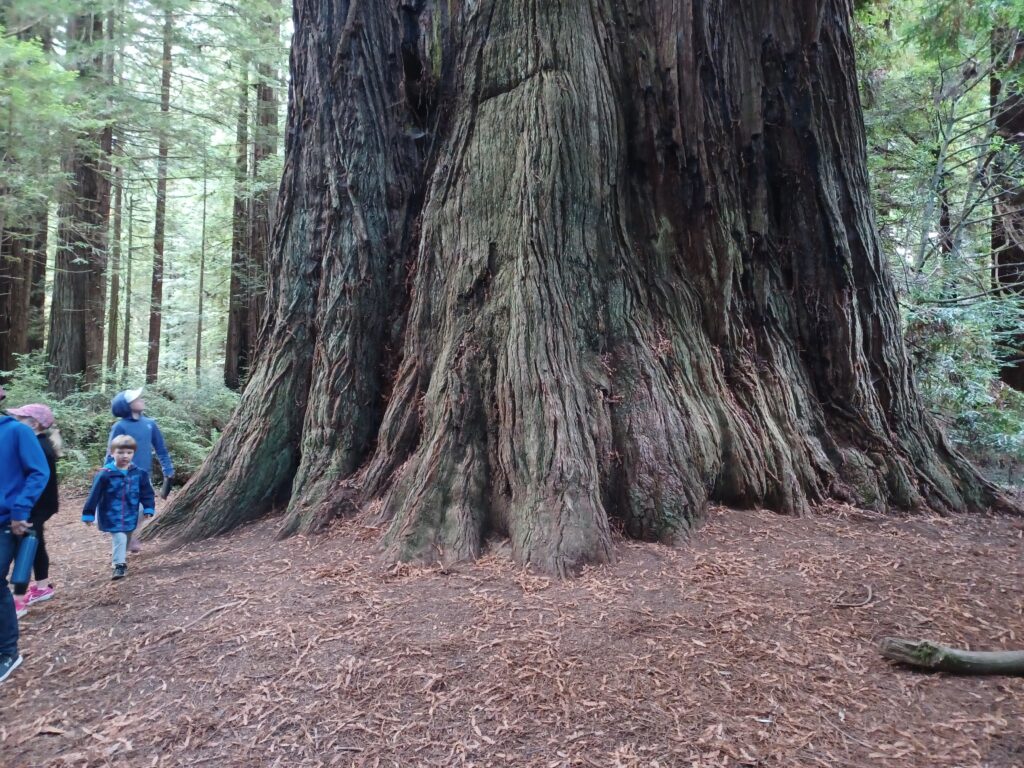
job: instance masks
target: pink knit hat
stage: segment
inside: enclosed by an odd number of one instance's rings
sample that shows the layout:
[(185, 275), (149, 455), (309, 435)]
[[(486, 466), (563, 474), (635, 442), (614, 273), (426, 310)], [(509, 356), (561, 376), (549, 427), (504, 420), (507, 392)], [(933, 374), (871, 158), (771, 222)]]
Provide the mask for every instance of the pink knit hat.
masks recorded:
[(29, 404), (18, 408), (7, 409), (7, 413), (13, 416), (29, 417), (35, 419), (39, 424), (42, 429), (48, 429), (54, 424), (54, 417), (50, 408), (43, 404)]

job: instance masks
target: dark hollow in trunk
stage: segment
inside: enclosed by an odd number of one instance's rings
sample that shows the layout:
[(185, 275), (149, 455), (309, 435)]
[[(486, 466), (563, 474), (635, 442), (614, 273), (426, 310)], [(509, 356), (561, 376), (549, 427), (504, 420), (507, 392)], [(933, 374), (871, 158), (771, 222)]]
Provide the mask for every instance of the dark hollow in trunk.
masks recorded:
[(877, 508), (983, 509), (1004, 502), (946, 442), (924, 412), (907, 361), (893, 289), (872, 220), (846, 1), (728, 2), (595, 0), (581, 4), (496, 0), (472, 3), (296, 1), (286, 156), (271, 253), (267, 332), (239, 410), (206, 463), (152, 530), (188, 539), (224, 532), (287, 500), (283, 533), (317, 530), (335, 515), (362, 507), (388, 526), (383, 545), (391, 559), (449, 562), (476, 557), (489, 535), (507, 535), (516, 560), (559, 574), (612, 558), (611, 525), (640, 539), (672, 542), (686, 537), (710, 501), (796, 513), (829, 497)]

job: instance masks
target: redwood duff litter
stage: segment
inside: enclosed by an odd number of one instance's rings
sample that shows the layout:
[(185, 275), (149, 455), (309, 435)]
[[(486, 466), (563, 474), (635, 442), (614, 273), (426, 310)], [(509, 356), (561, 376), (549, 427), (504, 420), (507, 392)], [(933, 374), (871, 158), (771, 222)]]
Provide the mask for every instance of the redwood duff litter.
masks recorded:
[(453, 567), (383, 566), (374, 547), (381, 532), (356, 519), (339, 522), (324, 536), (274, 541), (275, 518), (183, 550), (162, 551), (151, 543), (130, 562), (128, 579), (110, 583), (103, 537), (81, 528), (71, 499), (48, 527), (57, 596), (22, 619), (23, 667), (3, 685), (0, 748), (3, 766), (598, 766), (825, 766), (1006, 767), (1024, 766), (1024, 679), (932, 676), (895, 667), (878, 656), (877, 641), (887, 634), (990, 650), (1024, 648), (1024, 523), (1007, 517), (890, 517), (833, 504), (806, 518), (716, 508), (688, 546), (675, 548), (615, 538), (618, 562), (565, 582), (540, 576), (513, 564), (499, 541), (482, 560)]

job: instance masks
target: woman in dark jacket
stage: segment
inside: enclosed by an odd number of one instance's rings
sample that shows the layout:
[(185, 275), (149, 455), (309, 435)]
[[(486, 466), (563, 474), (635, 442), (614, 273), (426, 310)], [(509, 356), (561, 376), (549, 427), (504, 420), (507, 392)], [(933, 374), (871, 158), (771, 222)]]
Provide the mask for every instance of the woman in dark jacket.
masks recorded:
[(56, 464), (59, 452), (51, 438), (50, 431), (54, 423), (53, 413), (50, 408), (42, 404), (31, 404), (18, 408), (8, 409), (7, 413), (33, 429), (37, 435), (49, 467), (50, 475), (47, 485), (30, 513), (30, 522), (38, 540), (38, 546), (33, 568), (35, 581), (24, 595), (15, 597), (16, 610), (19, 617), (23, 616), (30, 605), (50, 599), (55, 592), (49, 581), (49, 560), (44, 533), (45, 523), (58, 511), (59, 503)]

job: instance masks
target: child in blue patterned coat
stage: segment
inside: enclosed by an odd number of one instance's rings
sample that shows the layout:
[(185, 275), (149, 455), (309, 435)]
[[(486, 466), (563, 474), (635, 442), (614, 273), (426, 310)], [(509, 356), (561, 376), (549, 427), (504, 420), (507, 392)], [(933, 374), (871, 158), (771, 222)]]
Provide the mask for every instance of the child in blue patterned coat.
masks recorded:
[(114, 466), (107, 465), (96, 474), (91, 491), (83, 509), (82, 520), (89, 526), (95, 521), (99, 530), (111, 534), (112, 546), (113, 580), (122, 579), (127, 573), (127, 548), (129, 535), (138, 525), (138, 510), (141, 503), (144, 516), (153, 516), (155, 509), (155, 499), (153, 489), (147, 475), (132, 462), (136, 447), (135, 439), (128, 435), (119, 435), (110, 442), (109, 449)]

